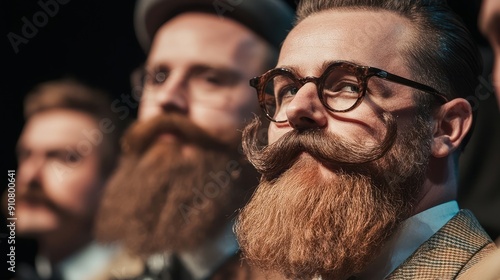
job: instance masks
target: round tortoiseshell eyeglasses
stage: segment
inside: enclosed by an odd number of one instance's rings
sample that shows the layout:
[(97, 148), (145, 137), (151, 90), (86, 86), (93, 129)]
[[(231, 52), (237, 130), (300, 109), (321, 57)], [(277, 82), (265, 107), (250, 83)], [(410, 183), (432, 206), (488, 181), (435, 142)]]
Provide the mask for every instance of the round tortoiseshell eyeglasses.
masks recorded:
[(430, 94), (436, 97), (440, 103), (444, 103), (448, 102), (447, 97), (433, 88), (429, 86), (416, 82), (374, 67), (362, 66), (346, 61), (335, 61), (326, 67), (322, 75), (318, 77), (312, 77), (310, 76), (302, 78), (296, 76), (292, 70), (285, 68), (279, 68), (271, 69), (261, 76), (255, 77), (250, 80), (250, 85), (256, 89), (260, 106), (265, 113), (268, 119), (274, 122), (287, 122), (287, 116), (286, 112), (288, 106), (302, 86), (310, 82), (316, 84), (318, 96), (324, 106), (329, 110), (333, 112), (347, 112), (352, 110), (360, 104), (365, 96), (368, 86), (368, 82), (371, 77), (375, 77), (393, 82), (413, 88)]

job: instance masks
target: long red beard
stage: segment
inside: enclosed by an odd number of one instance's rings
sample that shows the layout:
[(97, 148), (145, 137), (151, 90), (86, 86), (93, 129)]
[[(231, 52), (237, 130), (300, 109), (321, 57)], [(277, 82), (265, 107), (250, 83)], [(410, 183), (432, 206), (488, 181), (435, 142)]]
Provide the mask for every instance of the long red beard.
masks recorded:
[[(291, 279), (311, 279), (319, 275), (324, 279), (344, 279), (364, 269), (403, 220), (409, 216), (425, 176), (430, 146), (430, 131), (425, 121), (420, 119), (415, 122), (415, 133), (398, 135), (394, 145), (380, 159), (360, 162), (364, 154), (372, 154), (369, 158), (378, 158), (372, 151), (383, 151), (384, 148), (365, 148), (347, 143), (338, 143), (341, 139), (315, 131), (308, 135), (301, 134), (285, 136), (264, 150), (260, 150), (254, 145), (245, 145), (245, 152), (251, 161), (257, 160), (264, 167), (268, 161), (273, 163), (273, 168), (258, 168), (263, 174), (263, 179), (251, 200), (241, 212), (236, 225), (237, 236), (245, 258), (252, 264), (265, 270), (276, 271)], [(308, 147), (315, 147), (324, 143), (337, 143), (332, 146), (340, 145), (344, 149), (363, 149), (344, 152), (348, 157), (341, 159), (337, 153), (335, 161), (328, 162), (328, 155), (334, 153), (323, 147), (321, 151), (310, 151)], [(245, 129), (245, 136), (250, 137), (260, 124), (253, 123)], [(301, 150), (296, 158), (289, 159), (290, 153), (279, 153), (283, 151)], [(387, 136), (396, 128), (389, 125)], [(391, 141), (386, 137), (381, 146), (386, 145)], [(329, 170), (327, 176), (319, 167)], [(244, 136), (244, 141), (255, 141)], [(359, 162), (351, 165), (353, 158)]]
[[(96, 236), (102, 242), (119, 241), (132, 252), (141, 255), (147, 255), (159, 252), (189, 250), (198, 246), (219, 232), (234, 216), (234, 212), (246, 202), (257, 183), (253, 168), (241, 160), (235, 148), (219, 143), (182, 116), (173, 115), (160, 117), (148, 123), (138, 123), (132, 126), (124, 137), (124, 143), (128, 150), (125, 154), (118, 169), (107, 185), (96, 224)], [(183, 140), (166, 143), (157, 140), (159, 135), (165, 132), (171, 132)]]

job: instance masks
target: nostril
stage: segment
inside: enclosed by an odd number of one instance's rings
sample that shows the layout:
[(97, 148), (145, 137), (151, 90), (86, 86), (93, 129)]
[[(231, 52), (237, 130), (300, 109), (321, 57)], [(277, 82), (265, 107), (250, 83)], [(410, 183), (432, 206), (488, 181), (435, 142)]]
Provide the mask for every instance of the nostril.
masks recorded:
[(316, 121), (311, 118), (307, 117), (302, 117), (299, 119), (303, 122), (305, 122), (309, 124), (316, 124)]
[(300, 129), (299, 125), (289, 121), (290, 126), (294, 129), (299, 130), (300, 130)]
[(166, 113), (174, 113), (183, 114), (187, 114), (187, 108), (176, 104), (171, 103), (167, 103), (162, 106), (162, 110)]
[(307, 117), (300, 117), (298, 122), (293, 122), (289, 121), (290, 126), (295, 129), (298, 130), (302, 130), (315, 127), (317, 126), (317, 122), (311, 118)]

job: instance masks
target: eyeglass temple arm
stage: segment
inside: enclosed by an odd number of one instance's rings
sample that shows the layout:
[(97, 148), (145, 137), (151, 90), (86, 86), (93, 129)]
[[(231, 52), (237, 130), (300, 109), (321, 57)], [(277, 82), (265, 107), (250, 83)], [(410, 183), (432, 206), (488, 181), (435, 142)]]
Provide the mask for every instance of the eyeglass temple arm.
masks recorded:
[(433, 95), (438, 98), (444, 103), (448, 103), (448, 98), (443, 94), (431, 87), (399, 76), (392, 74), (382, 70), (376, 69), (379, 70), (376, 74), (376, 76), (384, 79), (388, 80), (420, 90), (428, 93)]

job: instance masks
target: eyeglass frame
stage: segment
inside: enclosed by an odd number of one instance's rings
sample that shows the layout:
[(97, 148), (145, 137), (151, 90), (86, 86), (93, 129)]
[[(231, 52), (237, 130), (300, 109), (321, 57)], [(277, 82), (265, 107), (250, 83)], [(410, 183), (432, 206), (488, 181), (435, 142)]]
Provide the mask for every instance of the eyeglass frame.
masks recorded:
[[(376, 77), (413, 88), (430, 94), (437, 98), (443, 105), (450, 100), (443, 94), (431, 87), (388, 72), (378, 68), (367, 66), (363, 66), (347, 61), (334, 61), (326, 67), (322, 74), (318, 77), (308, 76), (299, 79), (292, 70), (285, 68), (274, 68), (259, 76), (250, 79), (249, 83), (257, 92), (259, 105), (269, 120), (278, 123), (283, 123), (289, 120), (279, 121), (270, 116), (265, 104), (265, 86), (269, 80), (279, 75), (284, 75), (300, 86), (299, 91), (306, 83), (313, 82), (317, 87), (317, 91), (318, 97), (325, 108), (333, 112), (346, 112), (351, 111), (360, 105), (366, 94), (368, 80), (372, 77)], [(326, 102), (323, 89), (325, 81), (332, 71), (340, 67), (348, 69), (356, 76), (360, 88), (360, 92), (355, 103), (349, 108), (341, 110), (337, 110), (330, 107)]]

